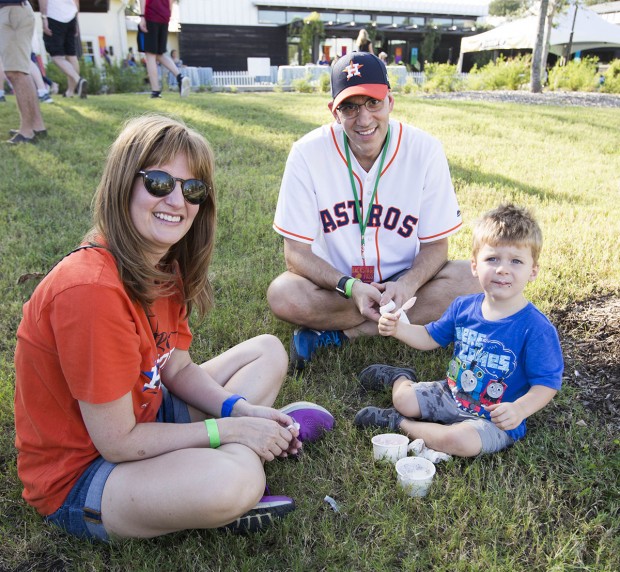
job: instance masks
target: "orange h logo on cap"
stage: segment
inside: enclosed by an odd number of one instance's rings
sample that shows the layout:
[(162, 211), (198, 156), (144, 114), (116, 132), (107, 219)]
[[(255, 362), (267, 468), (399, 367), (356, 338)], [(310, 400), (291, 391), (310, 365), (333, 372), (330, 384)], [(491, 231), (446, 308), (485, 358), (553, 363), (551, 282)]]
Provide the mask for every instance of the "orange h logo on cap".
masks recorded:
[(343, 73), (347, 73), (347, 80), (351, 79), (354, 76), (361, 76), (360, 68), (364, 66), (364, 64), (354, 63), (356, 62), (351, 61), (348, 66), (343, 69)]

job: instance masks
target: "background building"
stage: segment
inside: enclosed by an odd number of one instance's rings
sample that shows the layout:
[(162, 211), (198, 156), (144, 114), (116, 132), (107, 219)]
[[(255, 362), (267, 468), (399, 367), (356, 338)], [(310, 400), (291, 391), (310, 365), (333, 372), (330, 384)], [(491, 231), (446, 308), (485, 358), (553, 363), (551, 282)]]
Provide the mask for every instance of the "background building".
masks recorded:
[[(461, 38), (478, 33), (480, 22), (488, 13), (488, 0), (180, 0), (174, 7), (169, 29), (168, 50), (178, 49), (185, 65), (199, 67), (209, 67), (216, 71), (247, 71), (247, 58), (268, 58), (271, 67), (300, 63), (299, 28), (304, 19), (314, 12), (318, 13), (326, 35), (315, 47), (314, 60), (342, 55), (354, 49), (354, 42), (361, 28), (367, 28), (376, 52), (386, 51), (390, 63), (404, 63), (421, 70), (424, 60), (457, 63)], [(136, 35), (139, 18), (139, 5), (136, 0), (80, 0), (80, 28), (83, 56), (99, 66), (103, 63), (105, 49), (111, 61), (123, 61), (130, 46), (137, 55)], [(37, 19), (37, 35), (42, 35), (40, 19)], [(34, 8), (38, 12), (38, 0), (30, 0)]]
[(179, 19), (181, 23), (179, 46), (184, 63), (191, 66), (212, 67), (215, 71), (234, 70), (247, 70), (247, 57), (269, 58), (273, 67), (297, 62), (298, 40), (289, 35), (289, 26), (297, 20), (302, 20), (314, 12), (318, 13), (323, 23), (326, 36), (320, 47), (331, 57), (351, 51), (360, 28), (365, 27), (373, 39), (376, 53), (379, 49), (388, 53), (389, 61), (402, 62), (418, 67), (424, 50), (424, 42), (436, 44), (432, 56), (433, 61), (457, 63), (461, 38), (478, 32), (479, 20), (488, 14), (488, 0), (266, 0), (181, 0), (179, 7)]

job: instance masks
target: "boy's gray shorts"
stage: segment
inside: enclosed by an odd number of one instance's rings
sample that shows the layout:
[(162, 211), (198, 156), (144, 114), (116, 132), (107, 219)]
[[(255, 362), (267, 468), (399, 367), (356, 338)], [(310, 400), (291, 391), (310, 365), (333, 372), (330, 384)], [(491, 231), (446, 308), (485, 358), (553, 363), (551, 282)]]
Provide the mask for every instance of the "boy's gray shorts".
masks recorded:
[(446, 380), (440, 381), (414, 383), (413, 387), (419, 404), (422, 420), (437, 422), (449, 425), (461, 422), (466, 422), (472, 424), (480, 436), (482, 443), (482, 453), (494, 453), (513, 445), (515, 441), (504, 431), (498, 428), (493, 422), (466, 412), (459, 409)]

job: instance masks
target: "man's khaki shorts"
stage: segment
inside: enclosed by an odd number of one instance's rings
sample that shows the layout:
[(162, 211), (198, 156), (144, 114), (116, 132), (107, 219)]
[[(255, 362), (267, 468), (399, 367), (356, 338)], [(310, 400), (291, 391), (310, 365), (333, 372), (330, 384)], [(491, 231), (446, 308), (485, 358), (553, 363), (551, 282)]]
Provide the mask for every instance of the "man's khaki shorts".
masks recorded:
[(14, 71), (29, 74), (31, 46), (35, 23), (34, 13), (29, 3), (22, 5), (13, 5), (0, 7), (0, 57), (5, 71)]

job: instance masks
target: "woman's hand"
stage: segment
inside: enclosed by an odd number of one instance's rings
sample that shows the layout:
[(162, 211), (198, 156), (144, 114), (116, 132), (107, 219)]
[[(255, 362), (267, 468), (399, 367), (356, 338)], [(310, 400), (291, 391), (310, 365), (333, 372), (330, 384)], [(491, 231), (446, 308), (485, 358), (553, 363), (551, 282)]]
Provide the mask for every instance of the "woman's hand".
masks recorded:
[[(279, 426), (284, 428), (293, 436), (289, 441), (288, 446), (275, 456), (284, 457), (297, 454), (300, 452), (302, 445), (298, 438), (299, 434), (299, 430), (295, 425), (294, 420), (290, 417), (273, 408), (259, 405), (254, 405), (246, 401), (239, 401), (236, 403), (232, 413), (233, 417), (245, 417), (270, 420), (275, 421)], [(264, 459), (268, 461), (273, 459)]]
[(221, 427), (221, 438), (224, 443), (236, 442), (251, 448), (263, 461), (271, 461), (278, 457), (284, 457), (296, 454), (301, 450), (301, 444), (297, 438), (299, 434), (298, 429), (293, 425), (293, 421), (286, 425), (273, 420), (259, 417), (241, 417), (237, 418), (217, 420)]

